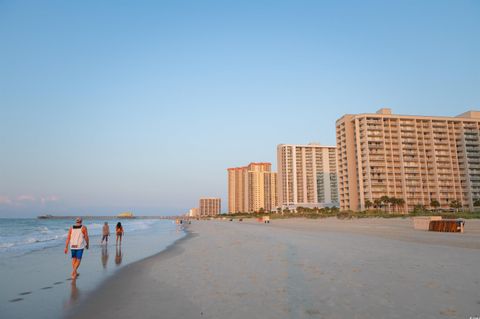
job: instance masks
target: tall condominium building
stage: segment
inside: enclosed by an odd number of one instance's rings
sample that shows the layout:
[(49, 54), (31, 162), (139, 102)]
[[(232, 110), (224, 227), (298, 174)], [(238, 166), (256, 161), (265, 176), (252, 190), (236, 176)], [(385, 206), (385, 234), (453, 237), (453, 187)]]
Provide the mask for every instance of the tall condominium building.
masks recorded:
[(199, 216), (212, 216), (220, 214), (221, 210), (221, 199), (219, 198), (201, 198), (199, 201), (199, 212), (198, 210)]
[(228, 168), (228, 210), (230, 213), (243, 212), (254, 212), (262, 210), (270, 211), (275, 209), (277, 205), (276, 180), (277, 174), (271, 171), (271, 163), (250, 163), (248, 166), (232, 168)]
[(238, 167), (234, 168), (227, 168), (228, 176), (228, 213), (247, 212), (248, 203), (246, 199), (247, 189), (247, 182), (246, 184), (247, 175), (246, 177), (247, 167)]
[(392, 114), (390, 109), (381, 109), (375, 114), (345, 115), (336, 121), (336, 130), (338, 157), (340, 208), (344, 210), (363, 210), (367, 201), (373, 202), (383, 196), (402, 198), (405, 202), (403, 210), (412, 210), (415, 205), (423, 205), (428, 208), (433, 200), (438, 201), (442, 207), (449, 207), (453, 201), (458, 201), (465, 207), (473, 208), (473, 200), (480, 198), (480, 112), (473, 111), (464, 113), (456, 117), (443, 117), (398, 115)]
[(338, 206), (337, 163), (336, 147), (332, 146), (324, 146), (316, 144), (300, 145), (295, 145), (279, 144), (277, 148), (278, 182), (277, 190), (279, 202), (279, 206), (286, 208), (307, 207), (313, 207)]

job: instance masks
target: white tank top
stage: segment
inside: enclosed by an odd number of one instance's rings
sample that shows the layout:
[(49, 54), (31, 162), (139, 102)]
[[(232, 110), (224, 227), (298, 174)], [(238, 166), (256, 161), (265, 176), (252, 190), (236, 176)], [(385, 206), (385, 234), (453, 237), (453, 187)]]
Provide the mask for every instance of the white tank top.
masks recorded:
[(82, 231), (83, 226), (81, 224), (80, 226), (74, 225), (72, 228), (70, 240), (70, 249), (83, 249), (85, 248), (85, 244), (84, 235)]

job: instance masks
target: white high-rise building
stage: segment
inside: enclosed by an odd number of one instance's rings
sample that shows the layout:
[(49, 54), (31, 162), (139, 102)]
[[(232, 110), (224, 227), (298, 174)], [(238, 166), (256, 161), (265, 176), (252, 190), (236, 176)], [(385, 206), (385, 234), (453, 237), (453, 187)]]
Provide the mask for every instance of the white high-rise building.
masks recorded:
[(278, 205), (283, 208), (310, 207), (327, 207), (338, 206), (337, 165), (336, 150), (336, 146), (323, 146), (318, 144), (298, 145), (281, 144), (277, 146), (277, 162), (278, 170), (277, 183)]

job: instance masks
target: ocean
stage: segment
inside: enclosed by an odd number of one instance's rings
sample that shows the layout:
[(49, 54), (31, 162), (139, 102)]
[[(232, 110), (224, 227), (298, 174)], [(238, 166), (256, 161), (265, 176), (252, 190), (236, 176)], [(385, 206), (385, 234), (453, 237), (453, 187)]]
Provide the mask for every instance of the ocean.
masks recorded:
[[(68, 230), (74, 222), (74, 219), (70, 220), (58, 219), (18, 219), (0, 218), (0, 258), (23, 255), (35, 251), (64, 244), (66, 239)], [(171, 221), (164, 221), (152, 219), (122, 219), (121, 222), (127, 234), (146, 232), (150, 229), (171, 224)], [(83, 223), (88, 227), (88, 232), (90, 236), (100, 236), (102, 232), (103, 220), (87, 220)], [(112, 235), (116, 222), (108, 221)]]
[(81, 302), (84, 298), (107, 278), (126, 265), (145, 258), (160, 252), (185, 235), (182, 227), (169, 220), (147, 219), (121, 219), (125, 233), (121, 247), (115, 245), (114, 228), (118, 220), (108, 220), (111, 234), (108, 245), (100, 245), (103, 220), (84, 220), (84, 224), (88, 229), (90, 240), (90, 249), (85, 250), (79, 270), (80, 276), (75, 283), (70, 280), (71, 266), (70, 254), (65, 255), (63, 251), (68, 230), (75, 221), (71, 220), (41, 219), (0, 219), (0, 318), (61, 318)]

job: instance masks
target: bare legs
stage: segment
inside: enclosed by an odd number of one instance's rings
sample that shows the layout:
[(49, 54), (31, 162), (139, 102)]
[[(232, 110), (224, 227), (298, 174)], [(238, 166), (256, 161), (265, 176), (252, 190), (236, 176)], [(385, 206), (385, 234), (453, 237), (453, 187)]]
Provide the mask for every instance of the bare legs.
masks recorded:
[(71, 278), (75, 280), (78, 275), (77, 271), (80, 265), (81, 261), (81, 259), (76, 258), (72, 258), (72, 273)]
[(119, 244), (121, 245), (122, 239), (122, 235), (117, 235), (116, 238), (116, 245), (120, 245)]
[(102, 237), (101, 244), (103, 244), (104, 240), (107, 245), (108, 243), (108, 237), (110, 236), (106, 235), (103, 235)]

